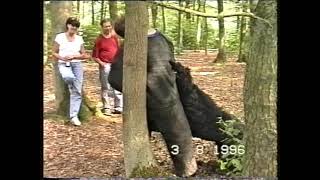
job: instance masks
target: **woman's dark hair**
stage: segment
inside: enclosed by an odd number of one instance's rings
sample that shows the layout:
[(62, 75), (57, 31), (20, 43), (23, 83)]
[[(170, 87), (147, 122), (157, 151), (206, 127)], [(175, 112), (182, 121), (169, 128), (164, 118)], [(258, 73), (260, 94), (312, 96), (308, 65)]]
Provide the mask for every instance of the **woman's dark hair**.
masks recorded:
[(107, 18), (104, 19), (103, 18), (100, 22), (100, 26), (102, 27), (104, 23), (109, 22), (110, 22), (113, 27), (113, 21), (111, 19)]
[(77, 18), (73, 17), (69, 17), (66, 21), (66, 29), (68, 29), (67, 25), (69, 24), (75, 27), (79, 28), (80, 27), (80, 23)]

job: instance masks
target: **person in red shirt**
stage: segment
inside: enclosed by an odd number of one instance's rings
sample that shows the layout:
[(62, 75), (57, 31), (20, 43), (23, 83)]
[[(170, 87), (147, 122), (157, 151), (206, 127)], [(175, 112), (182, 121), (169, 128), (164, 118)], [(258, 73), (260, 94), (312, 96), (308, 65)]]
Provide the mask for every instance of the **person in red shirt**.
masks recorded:
[(118, 91), (112, 88), (108, 81), (108, 78), (111, 67), (111, 65), (118, 50), (120, 45), (118, 36), (116, 34), (113, 29), (112, 24), (110, 19), (103, 19), (100, 24), (102, 29), (102, 33), (97, 37), (93, 48), (92, 57), (99, 65), (99, 72), (100, 76), (99, 76), (101, 84), (101, 97), (103, 105), (102, 111), (105, 115), (118, 114), (122, 112), (123, 105), (121, 92)]

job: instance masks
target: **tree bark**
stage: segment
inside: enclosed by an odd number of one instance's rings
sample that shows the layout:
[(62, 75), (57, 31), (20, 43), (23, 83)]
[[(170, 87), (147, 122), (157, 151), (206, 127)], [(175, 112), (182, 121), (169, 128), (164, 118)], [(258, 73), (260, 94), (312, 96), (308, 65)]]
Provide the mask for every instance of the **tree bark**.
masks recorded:
[[(183, 19), (182, 14), (180, 10), (178, 13), (178, 31), (177, 29), (178, 33), (178, 40), (177, 44), (178, 48), (177, 50), (177, 54), (180, 54), (181, 50), (182, 52), (183, 42), (183, 34), (182, 21), (182, 17)], [(179, 6), (182, 6), (182, 0), (179, 0)]]
[[(207, 19), (208, 18), (204, 17), (204, 24), (205, 32), (204, 41), (205, 51), (205, 55), (207, 55), (207, 51), (208, 47), (207, 49), (208, 34), (208, 28)], [(206, 7), (205, 9), (206, 4), (206, 0), (204, 0), (203, 7), (204, 14), (206, 11)]]
[[(72, 1), (51, 1), (50, 4), (51, 25), (52, 29), (52, 34), (55, 35), (64, 31), (65, 29), (65, 23), (66, 19), (72, 15)], [(67, 86), (64, 82), (60, 74), (58, 68), (57, 63), (55, 60), (54, 67), (55, 89), (56, 111), (57, 114), (66, 117), (70, 116), (69, 115), (69, 104), (70, 96), (69, 91)], [(85, 120), (89, 118), (92, 114), (90, 104), (89, 106), (87, 102), (85, 96), (83, 96), (83, 102), (80, 109), (79, 118), (81, 120)]]
[[(238, 62), (246, 62), (247, 56), (246, 58), (247, 52), (246, 48), (247, 44), (248, 43), (244, 43), (248, 41), (246, 40), (245, 39), (247, 28), (246, 28), (247, 26), (246, 19), (245, 17), (241, 17), (240, 30), (239, 45), (239, 49)], [(243, 7), (243, 12), (247, 12), (247, 5), (248, 1), (246, 0), (244, 1), (245, 5)]]
[(77, 0), (77, 17), (79, 20), (80, 16), (80, 0)]
[(151, 12), (152, 16), (152, 27), (155, 28), (156, 28), (156, 22), (157, 18), (158, 6), (156, 4), (152, 4), (151, 6), (151, 10), (152, 14)]
[(244, 101), (246, 129), (244, 136), (246, 150), (244, 160), (243, 176), (252, 176), (277, 177), (277, 92), (277, 23), (276, 0), (260, 0), (257, 5), (256, 10), (257, 15), (268, 20), (271, 23), (272, 27), (268, 26), (260, 21), (253, 20), (253, 31), (250, 43), (250, 48), (245, 76)]
[(118, 16), (117, 1), (109, 1), (109, 9), (110, 17), (112, 20), (116, 20)]
[(162, 15), (162, 19), (163, 27), (162, 31), (165, 35), (166, 28), (166, 26), (165, 13), (164, 8), (165, 7), (161, 6)]
[(104, 18), (104, 8), (105, 10), (104, 5), (104, 0), (102, 0), (101, 3), (100, 17), (100, 20), (103, 20)]
[[(201, 20), (201, 19), (198, 15), (196, 19), (197, 29), (197, 33), (196, 37), (197, 49), (201, 50), (200, 49), (201, 33), (201, 23), (202, 25)], [(201, 0), (197, 0), (198, 4), (197, 12), (198, 11), (202, 10), (201, 9)]]
[[(192, 0), (192, 8), (195, 12), (196, 6), (196, 1), (198, 0)], [(192, 16), (192, 22), (194, 22), (194, 15), (192, 13), (191, 18)]]
[(126, 41), (124, 45), (123, 90), (124, 102), (123, 125), (124, 155), (124, 160), (126, 176), (129, 177), (141, 176), (140, 171), (149, 171), (155, 164), (149, 140), (146, 116), (146, 91), (147, 69), (147, 44), (148, 18), (147, 2), (139, 1), (126, 1), (125, 16), (125, 39)]
[[(188, 9), (190, 9), (190, 4), (191, 6), (190, 1), (191, 0), (185, 0), (185, 7)], [(189, 22), (191, 19), (191, 17), (190, 13), (187, 12), (186, 14), (186, 18)]]
[(85, 1), (82, 1), (82, 19), (84, 19), (85, 13)]
[(92, 20), (91, 24), (94, 25), (95, 21), (95, 16), (94, 5), (94, 1), (92, 0), (91, 3), (92, 16)]
[[(224, 22), (224, 18), (218, 18), (219, 26), (219, 36), (218, 51), (217, 58), (216, 56), (215, 62), (220, 63), (222, 63), (226, 61), (225, 48), (224, 44), (225, 40), (225, 31)], [(223, 0), (217, 0), (218, 6), (218, 12), (219, 14), (223, 12)]]

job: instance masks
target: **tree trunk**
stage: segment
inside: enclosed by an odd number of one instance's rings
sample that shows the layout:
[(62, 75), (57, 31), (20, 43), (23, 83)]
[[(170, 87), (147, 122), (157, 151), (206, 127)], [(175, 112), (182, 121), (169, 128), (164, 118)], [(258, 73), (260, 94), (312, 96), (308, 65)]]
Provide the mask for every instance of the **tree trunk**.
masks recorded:
[(165, 14), (164, 8), (165, 7), (161, 6), (162, 15), (162, 19), (163, 27), (162, 31), (165, 35), (166, 27)]
[[(201, 32), (201, 23), (202, 25), (201, 21), (202, 17), (201, 19), (198, 15), (196, 19), (197, 29), (197, 33), (196, 37), (197, 49), (200, 50)], [(198, 4), (198, 6), (197, 11), (199, 11), (200, 13), (201, 9), (201, 0), (197, 0)]]
[(77, 17), (79, 20), (80, 16), (80, 0), (77, 0)]
[(92, 23), (90, 24), (94, 25), (95, 21), (95, 16), (94, 5), (94, 1), (92, 0), (91, 3), (92, 17)]
[(113, 20), (117, 19), (118, 15), (117, 2), (118, 1), (109, 1), (109, 8), (110, 18)]
[(156, 4), (152, 4), (151, 9), (152, 14), (151, 12), (152, 16), (152, 24), (153, 28), (156, 28), (156, 21), (157, 17), (158, 7)]
[[(182, 18), (182, 14), (179, 10), (178, 15), (178, 41), (177, 45), (178, 47), (177, 54), (180, 54), (181, 50), (182, 52), (183, 42), (183, 35), (182, 20), (181, 22)], [(179, 0), (179, 5), (181, 8), (182, 4), (182, 0)]]
[(246, 128), (244, 136), (246, 150), (244, 159), (243, 174), (245, 176), (253, 176), (276, 177), (277, 173), (277, 88), (277, 23), (276, 0), (260, 0), (257, 5), (256, 10), (256, 15), (269, 21), (273, 27), (268, 26), (266, 23), (255, 19), (253, 20), (253, 32), (250, 43), (250, 48), (245, 76), (244, 101)]
[[(241, 19), (240, 28), (239, 49), (238, 62), (246, 62), (246, 57), (247, 59), (246, 55), (247, 53), (245, 48), (246, 46), (245, 40), (246, 32), (246, 26), (247, 28), (246, 22), (246, 18), (242, 16)], [(245, 0), (244, 3), (246, 3), (243, 7), (243, 12), (247, 12), (247, 0)]]
[(104, 0), (102, 0), (101, 3), (100, 17), (100, 20), (103, 20), (104, 18), (104, 8), (105, 10), (104, 5)]
[[(226, 61), (225, 50), (224, 44), (225, 38), (225, 31), (224, 22), (224, 18), (218, 18), (219, 26), (219, 42), (218, 46), (219, 46), (217, 58), (216, 58), (215, 62), (221, 63)], [(218, 6), (218, 13), (219, 13), (223, 12), (223, 0), (217, 0)]]
[(87, 1), (82, 1), (82, 19), (84, 19), (85, 13), (85, 2)]
[[(185, 7), (186, 8), (191, 9), (190, 6), (190, 0), (185, 0), (185, 4), (186, 2)], [(191, 14), (190, 13), (186, 13), (186, 18), (189, 22), (191, 19)]]
[[(207, 19), (205, 16), (204, 20), (204, 24), (205, 32), (204, 41), (205, 51), (205, 55), (207, 55), (207, 48), (208, 34), (208, 28)], [(206, 0), (204, 0), (203, 7), (203, 11), (206, 12), (205, 6), (206, 4)]]
[[(237, 16), (237, 23), (236, 30), (237, 34), (239, 31), (241, 22), (239, 21), (241, 21), (240, 16)], [(236, 10), (238, 13), (240, 8), (238, 7), (240, 3), (240, 0), (237, 0), (236, 5), (237, 5)]]
[[(51, 1), (50, 4), (51, 25), (52, 29), (52, 34), (55, 35), (58, 33), (63, 32), (65, 29), (65, 22), (68, 17), (72, 15), (72, 1)], [(70, 116), (69, 115), (69, 104), (70, 96), (69, 91), (67, 86), (64, 82), (58, 70), (57, 62), (54, 63), (55, 90), (55, 94), (57, 114), (66, 117)], [(79, 119), (81, 120), (85, 120), (89, 118), (92, 114), (91, 109), (92, 109), (88, 104), (84, 95), (83, 98), (84, 100), (82, 104), (79, 115)]]
[[(196, 1), (198, 0), (192, 0), (192, 9), (195, 10), (196, 10)], [(192, 21), (193, 23), (194, 21), (194, 15), (193, 14), (191, 15)]]
[(148, 11), (146, 2), (140, 1), (126, 1), (125, 16), (125, 33), (126, 43), (124, 44), (123, 85), (124, 106), (123, 123), (124, 156), (125, 171), (127, 177), (141, 177), (141, 172), (143, 171), (147, 172), (154, 167), (155, 163), (151, 149), (151, 146), (149, 141), (148, 130), (146, 115), (146, 91), (147, 69), (147, 44), (148, 18)]

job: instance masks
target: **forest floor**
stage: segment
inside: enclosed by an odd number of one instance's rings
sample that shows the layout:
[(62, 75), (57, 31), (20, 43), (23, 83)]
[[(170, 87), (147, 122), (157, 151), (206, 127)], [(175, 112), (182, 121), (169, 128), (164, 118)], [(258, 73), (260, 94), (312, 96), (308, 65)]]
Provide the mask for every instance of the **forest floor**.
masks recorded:
[[(113, 176), (124, 177), (125, 175), (123, 156), (122, 129), (122, 119), (121, 114), (117, 117), (98, 118), (94, 117), (79, 127), (75, 127), (49, 115), (55, 110), (54, 82), (53, 79), (53, 69), (49, 66), (44, 67), (44, 114), (43, 131), (44, 139), (43, 158), (44, 162), (43, 171), (44, 177), (82, 177), (105, 178)], [(180, 55), (176, 55), (176, 60), (191, 69), (194, 82), (206, 93), (210, 95), (215, 102), (229, 112), (235, 115), (239, 118), (243, 119), (243, 88), (245, 63), (236, 63), (236, 58), (228, 58), (227, 62), (223, 64), (213, 64), (212, 62), (216, 56), (216, 52), (211, 52), (206, 56), (201, 52), (186, 51)], [(205, 148), (203, 154), (199, 154), (195, 153), (199, 169), (195, 175), (203, 177), (216, 175), (215, 166), (217, 158), (213, 153), (214, 142), (193, 138), (194, 152), (196, 152), (196, 145), (201, 145)], [(84, 87), (90, 99), (96, 101), (98, 106), (101, 106), (100, 97), (100, 87), (97, 63), (85, 63)], [(152, 133), (151, 144), (155, 158), (162, 169), (173, 175), (173, 165), (160, 133)]]

